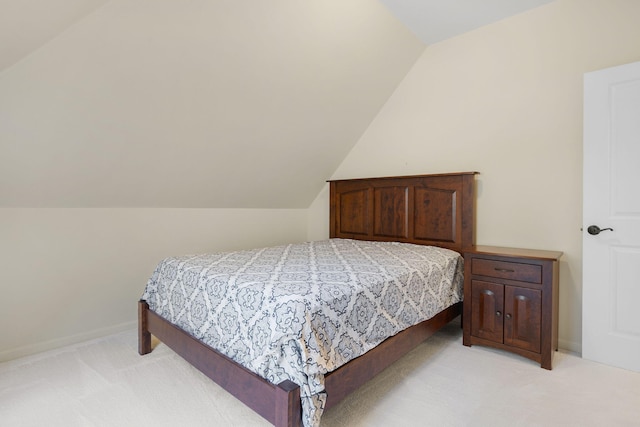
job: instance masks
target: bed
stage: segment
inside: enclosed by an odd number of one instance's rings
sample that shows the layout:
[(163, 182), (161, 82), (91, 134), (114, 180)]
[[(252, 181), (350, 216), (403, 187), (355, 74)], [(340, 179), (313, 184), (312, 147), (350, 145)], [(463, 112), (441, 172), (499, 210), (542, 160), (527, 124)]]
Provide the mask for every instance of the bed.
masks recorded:
[[(427, 258), (445, 259), (447, 276), (461, 289), (461, 257), (451, 255), (451, 251), (461, 252), (473, 244), (475, 217), (475, 172), (330, 181), (330, 240), (221, 254), (171, 258), (158, 265), (139, 303), (139, 354), (150, 353), (152, 334), (275, 426), (318, 425), (321, 412), (331, 407), (460, 314), (461, 304), (452, 291), (444, 290), (444, 296), (427, 299), (428, 292), (413, 280), (424, 273), (405, 271), (427, 263)], [(342, 280), (340, 272), (349, 271), (351, 281), (372, 282), (376, 290), (366, 289), (368, 295), (399, 294), (397, 290), (390, 291), (375, 282), (375, 269), (393, 282), (414, 283), (412, 297), (431, 313), (417, 315), (407, 299), (397, 319), (384, 315), (361, 330), (357, 325), (359, 310), (334, 302), (314, 296), (298, 301), (310, 289), (326, 289), (312, 284), (304, 274), (313, 270), (313, 277), (328, 277), (332, 285)], [(204, 296), (197, 309), (181, 309), (183, 295), (200, 293), (203, 288), (222, 289), (216, 281), (227, 272), (233, 276), (235, 297), (224, 294), (221, 305)], [(306, 317), (323, 318), (325, 328), (303, 326), (304, 339), (286, 341), (286, 346), (268, 341), (282, 337), (263, 333), (276, 323), (284, 329)], [(245, 332), (266, 341), (267, 347), (280, 349), (280, 356), (271, 356), (235, 338)], [(347, 346), (347, 350), (322, 344), (327, 335), (353, 338), (360, 331), (366, 343)], [(177, 281), (160, 279), (163, 273), (181, 275), (178, 293), (166, 298), (157, 288)], [(319, 370), (310, 371), (309, 346), (323, 357)], [(210, 276), (206, 286), (186, 275), (204, 277), (206, 272), (217, 271), (218, 276)], [(273, 283), (274, 279), (264, 272), (277, 270), (284, 282)], [(404, 279), (389, 277), (390, 270), (402, 271)], [(306, 314), (315, 299), (321, 311)], [(400, 267), (389, 264), (388, 256), (404, 264)], [(366, 304), (381, 302), (384, 298), (371, 297)], [(224, 317), (212, 317), (211, 312), (221, 313), (228, 309)], [(442, 280), (443, 272), (431, 266)], [(268, 296), (260, 293), (265, 288), (271, 289)], [(345, 318), (330, 317), (340, 311)], [(231, 306), (241, 308), (232, 314)], [(243, 275), (234, 275), (239, 267)], [(246, 307), (257, 308), (248, 313)], [(193, 288), (185, 289), (191, 281)], [(341, 329), (345, 324), (352, 329)]]

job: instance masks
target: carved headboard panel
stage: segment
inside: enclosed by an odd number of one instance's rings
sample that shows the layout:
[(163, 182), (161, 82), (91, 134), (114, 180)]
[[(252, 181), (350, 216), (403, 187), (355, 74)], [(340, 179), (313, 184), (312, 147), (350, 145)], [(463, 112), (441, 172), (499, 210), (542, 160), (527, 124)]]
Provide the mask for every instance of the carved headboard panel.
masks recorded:
[(475, 172), (462, 173), (344, 180), (330, 181), (330, 237), (369, 240), (395, 241), (444, 247), (461, 252), (475, 243)]

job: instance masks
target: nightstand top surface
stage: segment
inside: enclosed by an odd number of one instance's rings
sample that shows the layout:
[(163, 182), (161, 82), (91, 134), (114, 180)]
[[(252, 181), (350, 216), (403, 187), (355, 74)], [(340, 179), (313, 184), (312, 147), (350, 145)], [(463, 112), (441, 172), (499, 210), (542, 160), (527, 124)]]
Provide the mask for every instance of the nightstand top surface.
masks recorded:
[(465, 254), (482, 254), (500, 256), (510, 256), (522, 258), (557, 260), (562, 256), (563, 252), (543, 250), (529, 249), (505, 247), (501, 247), (481, 245), (477, 245), (465, 250)]

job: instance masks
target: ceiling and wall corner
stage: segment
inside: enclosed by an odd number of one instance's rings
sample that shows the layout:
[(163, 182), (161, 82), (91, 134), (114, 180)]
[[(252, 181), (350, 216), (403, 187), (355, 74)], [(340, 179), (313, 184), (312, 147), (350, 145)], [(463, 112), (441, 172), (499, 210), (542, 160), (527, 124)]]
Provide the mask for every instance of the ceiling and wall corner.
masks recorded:
[[(253, 1), (207, 0), (184, 2), (176, 0), (63, 0), (53, 3), (47, 0), (2, 0), (0, 18), (0, 131), (0, 207), (156, 207), (249, 208), (307, 208), (371, 122), (428, 44), (544, 2), (532, 0), (476, 2), (472, 0), (410, 2), (394, 0)], [(401, 21), (406, 22), (423, 41), (414, 36)]]
[(0, 0), (0, 72), (16, 63), (42, 46), (78, 21), (108, 2), (107, 0)]
[(426, 44), (430, 45), (470, 31), (491, 23), (519, 14), (533, 8), (549, 3), (554, 0), (412, 0), (379, 0), (421, 40)]
[(377, 1), (239, 1), (111, 0), (0, 74), (0, 138), (4, 155), (0, 156), (0, 205), (7, 207), (174, 207), (228, 208), (307, 208), (324, 183), (362, 133), (425, 48), (423, 44)]

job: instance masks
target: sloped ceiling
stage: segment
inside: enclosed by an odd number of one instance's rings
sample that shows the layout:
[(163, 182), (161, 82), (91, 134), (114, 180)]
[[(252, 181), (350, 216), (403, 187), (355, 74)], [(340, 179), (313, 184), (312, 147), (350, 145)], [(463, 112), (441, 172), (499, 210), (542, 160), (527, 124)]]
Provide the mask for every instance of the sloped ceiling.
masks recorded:
[[(352, 147), (425, 48), (425, 44), (388, 10), (403, 18), (408, 3), (403, 0), (384, 1), (388, 9), (376, 0), (135, 0), (0, 0), (0, 185), (0, 207), (129, 207), (306, 208)], [(433, 14), (429, 23), (439, 19)]]
[(523, 12), (550, 2), (554, 0), (379, 0), (426, 44), (432, 44)]
[(0, 192), (2, 206), (51, 207), (125, 207), (306, 208), (424, 49), (424, 45), (377, 1), (363, 0), (215, 0), (112, 0), (0, 74)]
[(0, 71), (12, 65), (41, 46), (79, 20), (107, 2), (109, 0), (0, 0)]

